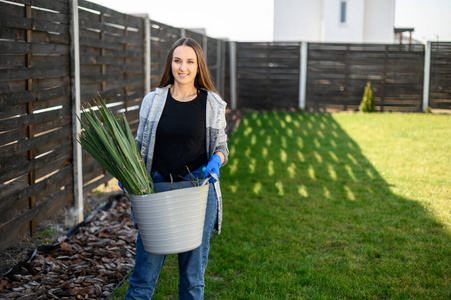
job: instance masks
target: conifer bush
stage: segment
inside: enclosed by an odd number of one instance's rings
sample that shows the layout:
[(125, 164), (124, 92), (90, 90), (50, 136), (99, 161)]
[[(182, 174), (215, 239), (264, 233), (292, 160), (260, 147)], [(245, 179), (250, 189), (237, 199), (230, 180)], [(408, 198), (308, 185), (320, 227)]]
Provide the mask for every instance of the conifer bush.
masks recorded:
[(359, 106), (359, 110), (362, 112), (374, 112), (375, 110), (375, 105), (373, 92), (371, 88), (371, 83), (368, 81), (364, 91), (364, 94), (361, 102)]

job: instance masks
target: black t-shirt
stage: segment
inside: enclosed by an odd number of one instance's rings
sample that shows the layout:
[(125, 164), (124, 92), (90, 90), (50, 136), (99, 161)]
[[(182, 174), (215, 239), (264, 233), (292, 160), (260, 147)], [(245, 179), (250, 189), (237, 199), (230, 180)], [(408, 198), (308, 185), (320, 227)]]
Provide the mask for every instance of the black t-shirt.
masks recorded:
[(153, 162), (152, 169), (160, 173), (166, 180), (170, 181), (170, 173), (174, 181), (179, 181), (189, 173), (197, 169), (207, 162), (206, 145), (206, 106), (207, 92), (204, 90), (199, 90), (197, 97), (191, 101), (183, 102), (174, 99), (169, 92), (166, 101), (164, 109), (157, 128)]

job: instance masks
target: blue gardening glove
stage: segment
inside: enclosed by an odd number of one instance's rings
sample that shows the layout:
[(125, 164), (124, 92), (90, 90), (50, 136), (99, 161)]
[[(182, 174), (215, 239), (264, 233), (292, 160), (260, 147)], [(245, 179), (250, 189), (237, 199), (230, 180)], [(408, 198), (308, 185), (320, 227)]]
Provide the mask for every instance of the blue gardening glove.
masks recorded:
[(119, 181), (118, 180), (118, 185), (125, 193), (125, 190), (121, 182)]
[(219, 155), (215, 154), (210, 158), (210, 160), (207, 165), (204, 172), (205, 172), (205, 176), (206, 178), (210, 176), (210, 171), (216, 174), (217, 175), (217, 179), (216, 179), (212, 177), (210, 180), (211, 183), (215, 183), (219, 177), (219, 169), (221, 165), (221, 158)]

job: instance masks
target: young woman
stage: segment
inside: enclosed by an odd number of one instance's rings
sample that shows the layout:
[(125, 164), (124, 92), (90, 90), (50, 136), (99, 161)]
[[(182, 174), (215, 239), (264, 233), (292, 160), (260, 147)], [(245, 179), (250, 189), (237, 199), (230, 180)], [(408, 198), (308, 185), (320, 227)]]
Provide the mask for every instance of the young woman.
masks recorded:
[[(219, 168), (227, 163), (228, 155), (225, 114), (226, 103), (220, 98), (211, 80), (201, 47), (196, 41), (188, 38), (180, 38), (170, 49), (163, 74), (157, 89), (144, 97), (140, 112), (137, 141), (148, 170), (151, 174), (154, 182), (186, 180), (192, 176), (202, 179), (208, 177), (211, 171), (219, 177)], [(210, 182), (202, 244), (196, 249), (178, 254), (179, 274), (179, 299), (202, 299), (204, 291), (204, 275), (207, 264), (210, 238), (216, 228), (220, 234), (222, 215), (222, 199), (219, 182), (211, 178)], [(151, 254), (145, 251), (139, 233), (136, 248), (136, 263), (131, 277), (129, 281), (130, 285), (125, 299), (152, 299), (160, 270), (167, 256)]]

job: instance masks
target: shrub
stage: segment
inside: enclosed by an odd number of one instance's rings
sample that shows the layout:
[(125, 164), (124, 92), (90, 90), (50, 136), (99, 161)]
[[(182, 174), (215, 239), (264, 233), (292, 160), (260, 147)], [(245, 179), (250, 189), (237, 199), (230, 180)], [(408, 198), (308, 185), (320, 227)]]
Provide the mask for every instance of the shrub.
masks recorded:
[(368, 81), (364, 91), (364, 94), (361, 102), (359, 106), (359, 110), (362, 112), (374, 112), (375, 110), (375, 105), (373, 92), (371, 88), (371, 83)]

